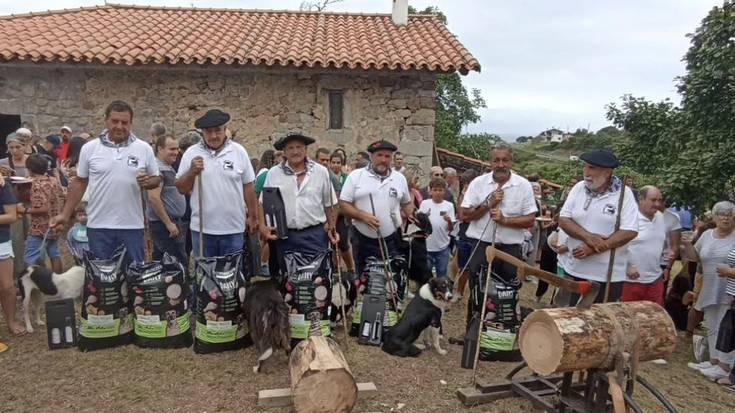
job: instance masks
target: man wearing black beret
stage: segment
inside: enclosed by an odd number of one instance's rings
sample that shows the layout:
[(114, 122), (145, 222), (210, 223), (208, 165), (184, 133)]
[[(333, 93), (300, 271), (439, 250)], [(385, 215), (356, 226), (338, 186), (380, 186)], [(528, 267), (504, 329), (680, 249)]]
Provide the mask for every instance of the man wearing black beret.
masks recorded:
[(391, 256), (397, 253), (397, 229), (401, 224), (400, 209), (407, 216), (413, 216), (414, 208), (404, 175), (392, 170), (391, 165), (392, 157), (397, 148), (394, 144), (382, 139), (369, 145), (367, 149), (370, 154), (370, 165), (352, 171), (347, 178), (340, 194), (340, 208), (348, 218), (352, 218), (355, 230), (352, 240), (356, 268), (359, 274), (369, 256), (381, 257), (378, 238), (383, 237)]
[[(594, 150), (581, 155), (580, 159), (584, 162), (583, 175), (584, 179), (572, 188), (560, 212), (559, 225), (569, 236), (567, 247), (573, 254), (564, 267), (566, 274), (573, 279), (597, 281), (604, 285), (607, 281), (608, 268), (612, 260), (611, 281), (609, 287), (608, 301), (617, 301), (621, 296), (623, 283), (626, 278), (627, 255), (627, 244), (636, 237), (638, 229), (637, 213), (638, 209), (634, 194), (619, 178), (613, 175), (613, 169), (619, 166), (618, 160), (611, 152), (604, 150)], [(604, 302), (606, 288), (601, 288), (596, 302)], [(609, 252), (616, 249), (614, 256)]]
[[(252, 234), (258, 230), (257, 209), (257, 200), (253, 185), (255, 177), (248, 153), (240, 144), (227, 137), (227, 124), (230, 119), (229, 114), (217, 109), (211, 109), (195, 121), (195, 127), (202, 132), (203, 140), (192, 146), (183, 154), (177, 174), (176, 187), (182, 194), (191, 194), (190, 203), (192, 213), (190, 224), (192, 235), (193, 250), (199, 255), (199, 228), (202, 221), (203, 243), (203, 253), (205, 257), (221, 256), (240, 251), (244, 243), (244, 233), (246, 229)], [(199, 190), (193, 191), (196, 178), (199, 177), (202, 189), (202, 210), (200, 210)]]

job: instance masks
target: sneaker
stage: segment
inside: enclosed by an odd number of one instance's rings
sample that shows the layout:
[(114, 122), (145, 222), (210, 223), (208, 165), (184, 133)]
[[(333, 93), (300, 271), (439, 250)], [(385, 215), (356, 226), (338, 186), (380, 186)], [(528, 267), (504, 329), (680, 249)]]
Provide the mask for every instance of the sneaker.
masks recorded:
[(659, 365), (666, 365), (668, 364), (666, 360), (662, 359), (654, 359), (656, 360), (652, 360), (652, 363)]
[(703, 361), (705, 362), (695, 363), (690, 362), (686, 365), (690, 368), (697, 370), (701, 370), (708, 369), (714, 367), (712, 363), (709, 362), (711, 361)]
[(708, 378), (714, 380), (721, 378), (728, 377), (730, 373), (726, 371), (718, 365), (711, 368), (700, 370), (701, 373)]

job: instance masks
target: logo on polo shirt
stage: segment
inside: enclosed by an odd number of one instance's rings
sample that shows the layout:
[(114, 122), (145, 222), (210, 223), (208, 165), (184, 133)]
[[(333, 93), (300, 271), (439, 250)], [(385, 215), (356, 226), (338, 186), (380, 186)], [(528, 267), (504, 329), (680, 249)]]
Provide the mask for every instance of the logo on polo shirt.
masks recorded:
[(615, 205), (611, 204), (606, 204), (603, 209), (603, 213), (604, 213), (608, 215), (614, 215), (616, 211), (616, 209)]
[(234, 170), (234, 165), (232, 161), (230, 160), (224, 160), (223, 163), (223, 169), (226, 170), (230, 171)]
[(398, 194), (397, 190), (395, 188), (391, 187), (389, 190), (389, 196), (393, 198), (397, 198)]
[(131, 167), (138, 168), (139, 164), (139, 158), (133, 155), (128, 155), (127, 160), (127, 165)]

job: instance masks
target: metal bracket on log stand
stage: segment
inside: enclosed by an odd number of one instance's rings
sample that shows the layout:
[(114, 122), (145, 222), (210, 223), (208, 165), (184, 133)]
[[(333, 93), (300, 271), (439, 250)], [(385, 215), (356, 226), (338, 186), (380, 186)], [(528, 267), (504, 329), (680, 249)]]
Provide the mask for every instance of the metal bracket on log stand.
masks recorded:
[[(676, 408), (657, 390), (644, 379), (637, 375), (637, 368), (640, 345), (639, 338), (633, 349), (633, 354), (623, 353), (615, 354), (612, 369), (590, 368), (551, 374), (547, 376), (534, 373), (526, 377), (516, 378), (516, 374), (528, 366), (525, 361), (513, 369), (505, 378), (503, 382), (495, 384), (477, 382), (474, 387), (458, 389), (456, 394), (462, 403), (469, 407), (511, 397), (521, 397), (531, 402), (535, 408), (552, 413), (619, 412), (623, 411), (642, 412), (642, 408), (633, 400), (633, 382), (638, 382), (659, 401), (667, 412), (676, 413)], [(489, 259), (493, 258), (502, 260), (516, 267), (518, 279), (524, 280), (526, 275), (533, 275), (566, 291), (581, 295), (576, 309), (589, 311), (600, 290), (600, 283), (586, 281), (576, 282), (530, 266), (518, 259), (504, 252), (489, 248), (487, 254)], [(579, 377), (578, 381), (573, 380), (575, 372)]]

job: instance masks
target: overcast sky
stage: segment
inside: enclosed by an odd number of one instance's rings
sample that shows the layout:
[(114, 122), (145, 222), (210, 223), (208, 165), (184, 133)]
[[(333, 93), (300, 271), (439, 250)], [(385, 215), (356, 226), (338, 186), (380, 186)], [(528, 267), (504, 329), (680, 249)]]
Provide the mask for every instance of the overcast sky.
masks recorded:
[[(579, 127), (589, 127), (594, 130), (606, 126), (605, 105), (628, 93), (658, 100), (670, 97), (678, 102), (674, 78), (684, 72), (684, 66), (681, 60), (688, 47), (687, 33), (691, 33), (713, 6), (722, 4), (722, 0), (618, 0), (613, 2), (581, 0), (478, 0), (408, 1), (418, 9), (437, 4), (447, 16), (449, 28), (481, 63), (483, 71), (463, 77), (466, 86), (480, 89), (488, 107), (481, 110), (482, 122), (467, 128), (473, 132), (493, 132), (507, 137), (534, 134), (551, 127), (573, 131)], [(298, 9), (301, 0), (117, 0), (121, 3), (150, 5), (274, 9)], [(0, 15), (103, 4), (103, 1), (77, 0), (0, 0)], [(330, 6), (329, 11), (372, 12), (390, 13), (392, 1), (388, 0), (347, 0)]]

